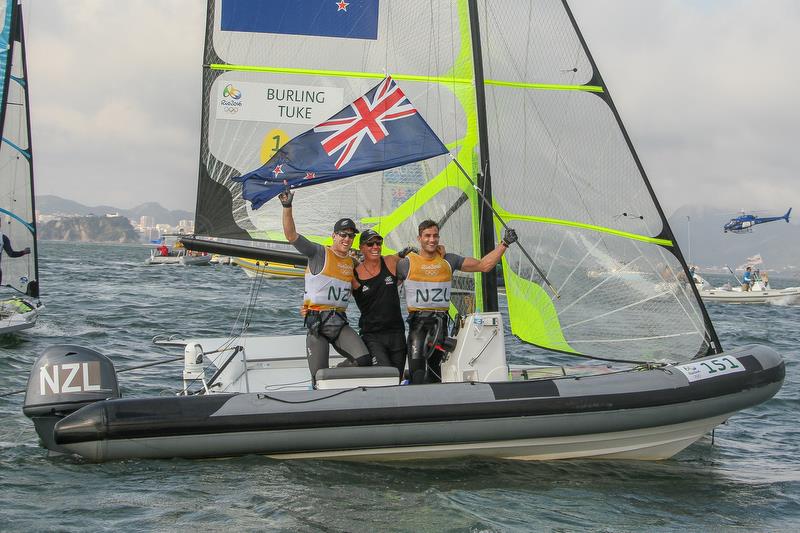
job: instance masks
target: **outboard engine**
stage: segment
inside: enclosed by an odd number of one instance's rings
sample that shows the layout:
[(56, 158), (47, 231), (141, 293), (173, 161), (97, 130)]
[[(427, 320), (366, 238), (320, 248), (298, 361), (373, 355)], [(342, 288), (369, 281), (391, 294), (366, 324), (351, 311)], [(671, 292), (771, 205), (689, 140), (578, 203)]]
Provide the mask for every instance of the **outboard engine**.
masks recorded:
[(116, 373), (113, 363), (105, 356), (91, 349), (74, 345), (55, 345), (47, 348), (35, 362), (29, 378), (22, 412), (33, 421), (37, 432), (45, 447), (55, 452), (70, 453), (54, 443), (53, 429), (56, 423), (66, 416), (91, 403), (107, 399), (120, 397)]

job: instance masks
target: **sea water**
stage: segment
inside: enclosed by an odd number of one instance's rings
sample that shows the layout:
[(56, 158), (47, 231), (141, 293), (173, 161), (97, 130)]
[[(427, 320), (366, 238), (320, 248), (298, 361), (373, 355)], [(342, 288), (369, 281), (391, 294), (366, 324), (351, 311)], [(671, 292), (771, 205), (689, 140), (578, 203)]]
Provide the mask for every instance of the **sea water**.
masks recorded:
[[(182, 530), (195, 529), (317, 531), (794, 531), (800, 529), (800, 434), (797, 421), (800, 393), (797, 371), (800, 356), (799, 307), (711, 304), (708, 309), (726, 349), (754, 342), (771, 346), (784, 356), (788, 371), (783, 389), (770, 402), (738, 414), (714, 432), (667, 461), (581, 461), (526, 462), (473, 458), (385, 463), (356, 463), (316, 460), (284, 461), (255, 456), (218, 460), (129, 460), (94, 465), (72, 457), (49, 457), (39, 445), (32, 424), (22, 413), (23, 394), (0, 398), (0, 531), (63, 530)], [(152, 336), (163, 333), (224, 337), (248, 318), (242, 307), (258, 293), (250, 324), (251, 334), (302, 334), (299, 312), (303, 280), (269, 279), (253, 282), (237, 266), (144, 266), (148, 251), (144, 246), (45, 242), (40, 245), (42, 299), (47, 307), (34, 328), (18, 335), (0, 337), (0, 394), (25, 388), (28, 373), (39, 352), (55, 343), (83, 344), (109, 356), (119, 369), (181, 356), (183, 351), (152, 345)], [(120, 374), (120, 385), (125, 396), (171, 394), (178, 388), (183, 363), (175, 362)], [(517, 346), (512, 351), (515, 362), (541, 362), (541, 352)], [(800, 285), (800, 280), (772, 279), (774, 286)]]

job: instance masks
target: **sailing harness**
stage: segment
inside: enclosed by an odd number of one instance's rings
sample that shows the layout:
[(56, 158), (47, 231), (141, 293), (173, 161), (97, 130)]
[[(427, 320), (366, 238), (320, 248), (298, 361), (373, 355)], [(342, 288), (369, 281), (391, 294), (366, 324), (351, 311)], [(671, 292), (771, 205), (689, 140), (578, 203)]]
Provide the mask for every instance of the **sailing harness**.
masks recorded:
[[(304, 325), (310, 334), (323, 337), (330, 343), (336, 343), (342, 330), (348, 323), (345, 312), (340, 310), (324, 310), (320, 311), (314, 310), (308, 310), (304, 320)], [(338, 324), (334, 319), (339, 319)]]

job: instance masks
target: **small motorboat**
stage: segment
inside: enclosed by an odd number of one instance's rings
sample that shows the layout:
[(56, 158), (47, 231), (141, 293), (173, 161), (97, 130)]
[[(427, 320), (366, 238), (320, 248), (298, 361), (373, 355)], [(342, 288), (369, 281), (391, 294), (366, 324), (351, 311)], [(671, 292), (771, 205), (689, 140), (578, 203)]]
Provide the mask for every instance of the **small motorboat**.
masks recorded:
[(733, 286), (729, 283), (716, 288), (697, 274), (694, 274), (695, 283), (698, 287), (698, 291), (702, 299), (707, 302), (745, 304), (763, 304), (772, 303), (784, 305), (800, 304), (800, 287), (791, 287), (779, 289), (770, 287), (768, 279), (758, 273), (754, 273), (754, 280), (748, 291), (744, 289), (742, 285)]
[(158, 249), (151, 250), (151, 256), (145, 260), (145, 265), (176, 265), (191, 266), (206, 265), (210, 263), (211, 259), (211, 255), (206, 254), (200, 255), (194, 255), (187, 253), (186, 249), (179, 249), (170, 251), (169, 255), (161, 255)]

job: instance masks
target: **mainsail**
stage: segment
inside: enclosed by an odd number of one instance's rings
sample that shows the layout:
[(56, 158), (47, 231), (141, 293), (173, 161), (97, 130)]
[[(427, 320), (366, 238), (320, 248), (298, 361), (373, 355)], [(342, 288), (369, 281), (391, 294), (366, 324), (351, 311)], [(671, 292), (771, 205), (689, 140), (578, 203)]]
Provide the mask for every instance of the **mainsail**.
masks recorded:
[[(263, 165), (285, 142), (326, 119), (390, 73), (454, 157), (478, 182), (494, 208), (519, 234), (520, 240), (558, 291), (558, 297), (542, 288), (542, 278), (515, 245), (502, 262), (512, 333), (525, 342), (556, 351), (620, 361), (684, 360), (720, 349), (715, 334), (666, 221), (600, 75), (565, 2), (554, 0), (495, 2), (477, 0), (381, 2), (377, 0), (276, 2), (243, 0), (211, 0), (208, 9), (204, 58), (202, 135), (196, 230), (201, 235), (240, 239), (282, 240), (279, 203), (274, 199), (255, 211), (243, 198), (236, 177)], [(332, 221), (346, 215), (384, 235), (387, 247), (397, 249), (416, 241), (416, 225), (426, 217), (440, 221), (442, 238), (450, 252), (479, 257), (494, 245), (503, 228), (484, 206), (472, 185), (447, 158), (441, 157), (299, 190), (294, 210), (300, 232), (322, 243), (329, 238)], [(479, 274), (458, 280), (471, 293), (455, 302), (458, 312), (492, 310), (496, 296), (491, 273), (482, 284)], [(637, 275), (618, 276), (609, 266), (623, 264)], [(607, 276), (589, 275), (607, 270)]]
[(17, 0), (4, 0), (0, 6), (0, 71), (3, 75), (0, 90), (0, 134), (2, 138), (0, 145), (0, 218), (0, 232), (7, 236), (15, 249), (31, 248), (32, 253), (19, 258), (13, 258), (3, 255), (1, 265), (4, 284), (30, 296), (38, 296), (38, 278), (32, 159), (27, 78), (23, 33), (22, 12)]

